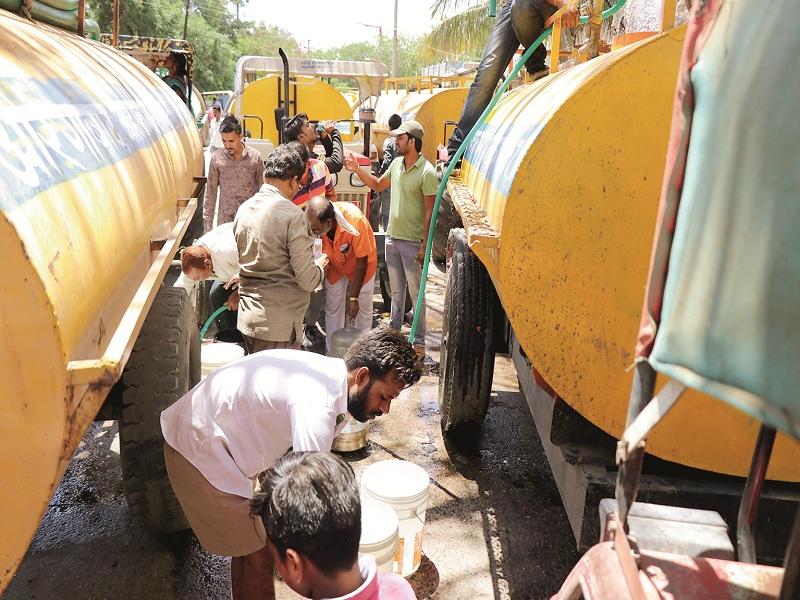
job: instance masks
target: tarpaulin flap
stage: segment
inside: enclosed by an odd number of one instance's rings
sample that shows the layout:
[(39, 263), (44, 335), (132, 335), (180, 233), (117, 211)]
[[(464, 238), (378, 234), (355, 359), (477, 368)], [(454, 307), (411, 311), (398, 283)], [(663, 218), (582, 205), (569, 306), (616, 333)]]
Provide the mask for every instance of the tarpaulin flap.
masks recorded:
[(800, 28), (795, 0), (752, 3), (746, 0), (723, 1), (691, 74), (694, 104), (689, 142), (657, 333), (650, 360), (655, 369), (677, 380), (718, 397), (766, 423), (800, 437), (800, 64)]

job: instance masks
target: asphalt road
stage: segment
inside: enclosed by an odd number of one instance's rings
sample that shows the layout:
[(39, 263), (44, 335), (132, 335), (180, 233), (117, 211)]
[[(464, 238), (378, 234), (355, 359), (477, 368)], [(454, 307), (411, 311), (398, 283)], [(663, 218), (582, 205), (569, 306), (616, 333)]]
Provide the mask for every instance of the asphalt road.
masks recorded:
[[(498, 358), (492, 400), (476, 449), (468, 454), (448, 453), (440, 434), (436, 375), (429, 375), (393, 403), (391, 413), (372, 423), (368, 448), (348, 456), (358, 474), (375, 461), (396, 457), (413, 461), (427, 470), (432, 482), (423, 541), (424, 558), (420, 570), (409, 578), (419, 598), (446, 599), (540, 599), (554, 593), (578, 557), (569, 526), (524, 397), (518, 392), (514, 368), (507, 359)], [(94, 423), (87, 432), (49, 506), (24, 561), (1, 600), (102, 599), (154, 598), (195, 600), (229, 598), (228, 560), (207, 554), (189, 532), (159, 538), (145, 531), (129, 516), (122, 489), (115, 421)], [(429, 291), (429, 345), (431, 357), (437, 360), (441, 329), (442, 275), (434, 271)], [(278, 598), (298, 598), (286, 586), (278, 583)]]

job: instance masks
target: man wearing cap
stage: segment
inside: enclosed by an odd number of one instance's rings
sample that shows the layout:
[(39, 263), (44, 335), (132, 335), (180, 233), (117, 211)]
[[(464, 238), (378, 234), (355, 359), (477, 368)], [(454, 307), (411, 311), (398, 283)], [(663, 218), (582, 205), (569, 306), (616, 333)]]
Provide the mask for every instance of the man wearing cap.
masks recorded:
[(413, 343), (420, 359), (425, 355), (425, 303), (418, 307), (417, 300), (421, 279), (421, 269), (438, 183), (434, 168), (420, 153), (424, 134), (423, 128), (417, 121), (409, 120), (390, 132), (396, 139), (397, 156), (380, 179), (372, 175), (366, 167), (360, 167), (354, 156), (348, 155), (345, 161), (346, 169), (355, 173), (372, 189), (379, 193), (391, 187), (391, 203), (385, 248), (386, 258), (392, 292), (390, 327), (399, 330), (402, 325), (405, 307), (406, 289), (410, 291), (415, 311), (419, 311), (418, 329)]
[(206, 141), (210, 151), (224, 148), (220, 132), (220, 125), (222, 121), (222, 106), (219, 101), (215, 101), (211, 108), (205, 116), (203, 126), (203, 139)]
[(345, 315), (354, 320), (356, 329), (367, 331), (372, 328), (372, 313), (374, 285), (377, 263), (377, 250), (374, 234), (368, 220), (358, 207), (350, 202), (332, 202), (324, 196), (316, 196), (309, 201), (305, 210), (305, 216), (313, 234), (322, 238), (322, 251), (330, 258), (329, 267), (325, 282), (325, 324), (327, 332), (326, 341), (327, 351), (331, 349), (332, 333), (345, 326)]

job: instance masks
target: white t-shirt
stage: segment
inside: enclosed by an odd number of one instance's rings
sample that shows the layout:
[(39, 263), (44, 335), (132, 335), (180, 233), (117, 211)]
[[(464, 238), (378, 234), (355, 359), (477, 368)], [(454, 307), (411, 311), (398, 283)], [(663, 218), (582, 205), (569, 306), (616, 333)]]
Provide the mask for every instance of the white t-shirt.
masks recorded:
[(254, 479), (291, 449), (298, 451), (330, 451), (334, 437), (345, 425), (347, 418), (337, 425), (337, 417), (347, 413), (347, 370), (344, 361), (312, 353), (293, 350), (270, 350), (257, 353), (235, 361), (213, 372), (187, 394), (161, 413), (161, 426), (165, 441), (194, 465), (214, 487), (224, 492), (247, 498), (252, 498)]
[[(239, 258), (238, 249), (233, 231), (233, 221), (218, 226), (196, 240), (193, 245), (201, 245), (209, 250), (213, 267), (212, 278), (220, 280), (227, 283), (230, 279), (239, 273)], [(188, 290), (196, 283), (181, 273), (173, 287), (183, 287)]]
[(218, 120), (213, 117), (209, 118), (208, 113), (205, 118), (209, 125), (209, 147), (213, 149), (224, 147), (221, 137), (220, 128), (222, 117)]

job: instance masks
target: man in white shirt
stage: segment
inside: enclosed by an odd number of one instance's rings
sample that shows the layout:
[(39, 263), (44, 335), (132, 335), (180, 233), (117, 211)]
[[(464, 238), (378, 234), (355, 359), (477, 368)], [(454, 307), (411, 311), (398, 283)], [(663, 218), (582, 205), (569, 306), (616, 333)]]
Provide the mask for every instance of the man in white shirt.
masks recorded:
[(402, 335), (384, 327), (363, 334), (349, 349), (344, 360), (293, 350), (271, 350), (253, 354), (220, 368), (161, 414), (161, 425), (165, 440), (165, 461), (172, 486), (191, 527), (207, 552), (232, 557), (231, 570), (233, 600), (274, 598), (273, 559), (267, 547), (263, 523), (249, 514), (257, 477), (289, 451), (330, 451), (334, 436), (344, 427), (348, 415), (363, 422), (389, 412), (391, 402), (403, 389), (417, 382), (421, 375), (414, 349)]
[(231, 309), (221, 314), (216, 320), (218, 331), (236, 329), (239, 300), (238, 286), (239, 282), (239, 255), (233, 231), (233, 222), (228, 222), (218, 226), (196, 240), (193, 245), (184, 248), (181, 254), (181, 274), (175, 283), (175, 287), (184, 287), (189, 292), (194, 284), (208, 279), (214, 280), (209, 296), (213, 311), (224, 305)]
[(211, 151), (224, 148), (220, 132), (220, 125), (222, 121), (222, 106), (219, 101), (215, 101), (207, 114), (205, 115), (203, 123), (203, 137)]

